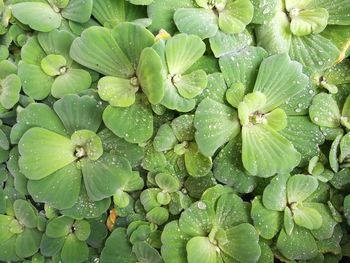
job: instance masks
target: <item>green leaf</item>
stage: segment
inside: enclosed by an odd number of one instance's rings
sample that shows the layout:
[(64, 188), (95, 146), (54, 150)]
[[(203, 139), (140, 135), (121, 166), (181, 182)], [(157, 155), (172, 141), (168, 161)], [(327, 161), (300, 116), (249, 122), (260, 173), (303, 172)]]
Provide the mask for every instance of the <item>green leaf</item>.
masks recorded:
[(115, 263), (116, 261), (120, 262), (131, 263), (137, 262), (135, 256), (132, 252), (132, 248), (130, 243), (129, 242), (128, 237), (126, 234), (126, 230), (123, 228), (116, 228), (118, 229), (114, 230), (108, 238), (106, 242), (105, 246), (102, 251), (101, 258), (102, 262), (107, 263)]
[(17, 255), (16, 250), (16, 241), (17, 237), (15, 236), (13, 236), (13, 237), (6, 241), (0, 245), (0, 257), (2, 260), (15, 261), (19, 261), (22, 259)]
[(295, 208), (297, 209), (293, 209), (293, 217), (296, 224), (311, 230), (320, 228), (322, 224), (322, 217), (319, 212), (315, 209), (308, 207), (300, 205)]
[(259, 67), (264, 58), (267, 57), (267, 52), (263, 48), (259, 47), (253, 47), (249, 46), (236, 53), (232, 54), (228, 54), (224, 56), (219, 59), (220, 68), (222, 72), (226, 82), (229, 87), (235, 83), (242, 83), (246, 89), (245, 93), (252, 92), (256, 78), (258, 74)]
[(211, 49), (216, 57), (219, 57), (230, 54), (232, 52), (239, 52), (239, 51), (249, 47), (249, 45), (253, 42), (252, 35), (246, 30), (238, 34), (226, 34), (221, 31), (216, 31), (218, 32), (214, 36), (209, 39)]
[(215, 214), (211, 206), (209, 206), (207, 202), (203, 201), (199, 201), (194, 203), (187, 209), (182, 213), (179, 220), (179, 224), (181, 231), (191, 236), (203, 236), (209, 234), (209, 233), (213, 226)]
[(225, 95), (227, 87), (223, 76), (222, 73), (217, 73), (219, 72), (208, 75), (208, 82), (207, 86), (203, 91), (197, 98), (198, 101), (201, 101), (206, 98), (210, 98), (214, 100), (223, 104), (225, 104)]
[(349, 15), (349, 8), (350, 6), (348, 1), (344, 0), (339, 0), (335, 1), (329, 0), (319, 0), (321, 1), (317, 1), (318, 5), (328, 10), (329, 16), (328, 24), (335, 25), (348, 25), (350, 24)]
[(347, 133), (342, 137), (339, 145), (340, 147), (340, 152), (339, 159), (338, 157), (340, 163), (344, 162), (344, 160), (348, 158), (350, 154), (350, 133)]
[(194, 5), (193, 0), (183, 0), (179, 1), (167, 0), (154, 0), (147, 8), (148, 17), (153, 21), (149, 28), (153, 33), (158, 33), (162, 28), (171, 34), (174, 34), (177, 30), (176, 26), (174, 22), (173, 17), (175, 11), (180, 8), (189, 7), (193, 7)]
[(323, 8), (318, 8), (314, 9), (308, 9), (300, 11), (300, 12), (297, 16), (293, 17), (292, 18), (290, 26), (291, 31), (294, 35), (299, 36), (303, 36), (308, 35), (312, 33), (317, 34), (321, 32), (326, 28), (328, 20), (328, 15), (329, 17), (327, 10)]
[(16, 253), (19, 257), (24, 258), (29, 257), (33, 255), (37, 252), (38, 252), (42, 235), (42, 233), (35, 229), (31, 229), (25, 228), (23, 232), (21, 234), (17, 236), (16, 243), (15, 248), (16, 246)]
[[(82, 186), (81, 189), (80, 194), (77, 199), (73, 200), (74, 205), (69, 208), (60, 211), (62, 215), (68, 216), (75, 219), (84, 219), (96, 218), (103, 214), (106, 210), (107, 211), (110, 206), (111, 201), (109, 198), (99, 201), (95, 202), (90, 199), (89, 198), (87, 194), (84, 186)], [(80, 186), (80, 182), (79, 180), (79, 184)], [(65, 206), (68, 206), (68, 202), (67, 205)]]
[(26, 201), (24, 200), (19, 199), (14, 202), (13, 207), (14, 212), (17, 220), (23, 225), (28, 228), (36, 228), (38, 219), (37, 212), (33, 206)]
[(69, 164), (75, 160), (74, 151), (74, 147), (70, 140), (63, 136), (45, 129), (35, 127), (27, 131), (23, 136), (19, 142), (19, 151), (21, 155), (19, 162), (21, 171), (28, 179), (39, 180), (47, 176)]
[(93, 4), (93, 0), (70, 0), (68, 4), (65, 8), (63, 8), (61, 13), (63, 17), (69, 20), (74, 21), (80, 23), (84, 23), (88, 21), (90, 17), (92, 10)]
[(194, 115), (184, 114), (172, 120), (171, 124), (170, 124), (174, 134), (179, 141), (181, 142), (186, 141), (190, 141), (194, 140), (194, 137), (195, 129), (193, 125), (194, 119)]
[(166, 151), (173, 149), (174, 147), (178, 142), (177, 138), (175, 136), (171, 127), (168, 123), (167, 123), (160, 126), (155, 137), (154, 136), (153, 145), (155, 149), (155, 150), (159, 152)]
[(201, 94), (203, 90), (207, 85), (207, 76), (204, 70), (197, 70), (185, 75), (179, 76), (179, 80), (174, 80), (173, 78), (173, 82), (177, 89), (180, 95), (185, 98), (190, 99), (196, 97), (196, 96)]
[(269, 57), (263, 60), (260, 67), (256, 82), (254, 87), (254, 91), (261, 91), (266, 97), (267, 102), (263, 108), (263, 112), (268, 112), (284, 103), (289, 98), (299, 93), (308, 84), (308, 77), (302, 73), (302, 68), (301, 64), (291, 60), (287, 54), (280, 54)]
[(280, 131), (284, 129), (287, 125), (287, 116), (284, 110), (279, 108), (276, 108), (269, 113), (265, 115), (265, 117), (267, 121), (267, 125), (271, 128), (276, 131)]
[(239, 133), (239, 124), (236, 111), (231, 108), (226, 106), (211, 99), (205, 98), (198, 106), (196, 112), (194, 121), (194, 125), (197, 131), (195, 136), (200, 151), (203, 155), (208, 156), (212, 156), (218, 148), (234, 137)]
[(262, 203), (260, 198), (256, 197), (252, 202), (251, 216), (253, 220), (255, 228), (256, 228), (259, 233), (260, 236), (266, 239), (271, 239), (277, 234), (281, 227), (283, 220), (283, 213), (276, 211), (270, 210), (265, 208)]
[[(192, 237), (188, 242), (186, 246), (188, 263), (194, 263), (198, 262), (209, 263), (214, 263), (216, 262), (217, 252), (216, 247), (211, 243), (207, 237)], [(200, 252), (202, 253), (198, 253), (198, 250), (202, 251)]]
[(65, 73), (61, 75), (56, 78), (52, 85), (51, 90), (52, 95), (56, 98), (61, 98), (65, 95), (70, 94), (75, 94), (90, 88), (92, 79), (91, 80), (91, 76), (88, 71), (87, 71), (80, 69), (68, 69)]
[(112, 196), (117, 190), (121, 188), (127, 183), (128, 179), (131, 175), (131, 167), (129, 163), (124, 157), (113, 156), (105, 153), (102, 157), (95, 161), (86, 159), (82, 159), (81, 163), (83, 176), (85, 185), (88, 195), (91, 200), (96, 201)]
[(124, 22), (126, 23), (121, 23), (114, 27), (112, 31), (112, 35), (115, 40), (122, 51), (128, 58), (132, 64), (135, 69), (139, 63), (140, 57), (143, 50), (147, 47), (151, 47), (154, 43), (155, 39), (152, 33), (148, 31), (145, 27), (132, 23)]
[(111, 106), (116, 107), (127, 107), (131, 105), (135, 102), (135, 94), (137, 91), (139, 89), (131, 84), (131, 80), (113, 77), (102, 77), (98, 82), (98, 93), (102, 100), (108, 101)]
[(58, 217), (57, 217), (48, 222), (46, 230), (46, 232), (45, 232), (47, 236), (53, 238), (57, 238), (64, 237), (69, 234), (73, 225), (74, 220), (71, 218), (64, 216), (60, 216)]
[(276, 211), (284, 211), (285, 208), (287, 204), (287, 193), (286, 188), (287, 182), (290, 177), (289, 174), (278, 174), (270, 181), (270, 185), (269, 183), (264, 190), (262, 199), (264, 206), (268, 209)]
[(136, 242), (133, 246), (132, 250), (133, 252), (136, 256), (139, 261), (139, 262), (146, 263), (163, 263), (163, 261), (158, 251), (145, 241), (140, 241), (142, 242)]
[(2, 244), (6, 241), (10, 239), (14, 234), (15, 233), (11, 232), (10, 227), (9, 228), (11, 222), (13, 219), (13, 217), (1, 214), (0, 217), (0, 244)]
[(96, 71), (104, 75), (125, 78), (132, 77), (135, 73), (131, 63), (118, 45), (116, 41), (113, 37), (110, 29), (94, 26), (85, 30), (80, 37), (76, 38), (72, 44), (70, 51), (70, 56), (80, 64)]
[(339, 55), (339, 51), (333, 43), (329, 40), (325, 38), (318, 34), (309, 34), (311, 35), (301, 37), (293, 36), (292, 39), (289, 54), (292, 59), (298, 61), (303, 64), (304, 67), (312, 72), (317, 72), (330, 67), (334, 64)]
[[(138, 95), (134, 104), (127, 108), (114, 107), (108, 106), (105, 110), (103, 114), (103, 119), (105, 124), (113, 133), (129, 142), (134, 143), (139, 143), (143, 142), (147, 140), (152, 136), (153, 130), (153, 118), (152, 111), (150, 105), (146, 102), (144, 97)], [(140, 134), (140, 130), (144, 131)]]
[(326, 240), (332, 237), (336, 232), (337, 223), (334, 216), (331, 212), (329, 206), (319, 203), (313, 203), (309, 202), (311, 203), (306, 203), (304, 204), (305, 206), (316, 210), (322, 217), (322, 226), (319, 228), (311, 231), (314, 237), (319, 240)]
[(51, 238), (49, 237), (45, 234), (43, 234), (40, 246), (40, 250), (43, 255), (49, 257), (55, 255), (60, 252), (65, 240), (65, 237), (57, 238)]
[(37, 103), (32, 103), (22, 110), (17, 114), (17, 123), (12, 128), (10, 137), (13, 144), (17, 143), (25, 132), (32, 127), (36, 127), (36, 126), (44, 128), (55, 132), (62, 135), (65, 135), (65, 129), (60, 120), (55, 113), (50, 107), (45, 104)]
[(314, 177), (300, 174), (298, 174), (289, 178), (287, 184), (287, 194), (288, 202), (289, 204), (302, 202), (307, 198), (317, 189), (318, 185), (318, 181)]
[(207, 157), (200, 153), (198, 147), (196, 143), (190, 143), (186, 150), (185, 155), (185, 162), (186, 168), (188, 172), (191, 176), (198, 177), (204, 176), (208, 174), (210, 171), (212, 166), (212, 162), (210, 157)]
[(183, 74), (188, 69), (204, 54), (205, 50), (205, 45), (203, 41), (199, 37), (192, 35), (183, 34), (179, 34), (169, 39), (166, 43), (166, 60), (169, 72), (172, 77), (178, 74)]
[(157, 188), (150, 188), (143, 190), (140, 196), (140, 201), (146, 211), (149, 211), (156, 207), (160, 207), (162, 205), (158, 202), (157, 197), (158, 193), (162, 192), (161, 191), (161, 189)]
[[(212, 10), (208, 10), (200, 8), (178, 8), (174, 14), (174, 20), (176, 25), (180, 32), (198, 36), (203, 39), (208, 38), (213, 36), (217, 33), (218, 29), (218, 18)], [(205, 24), (207, 26), (202, 26)]]
[[(64, 57), (68, 63), (66, 64), (70, 65), (72, 61), (69, 55), (69, 50), (72, 43), (74, 39), (74, 37), (71, 33), (64, 30), (58, 30), (54, 29), (48, 33), (38, 33), (37, 39), (40, 45), (39, 47), (44, 51), (46, 55), (53, 54), (60, 55)], [(23, 59), (28, 63), (40, 65), (39, 61), (35, 63), (34, 62), (27, 61), (27, 59)], [(33, 51), (33, 47), (38, 53), (38, 47), (33, 46), (29, 51)], [(30, 56), (31, 55), (26, 53), (26, 55)], [(39, 60), (41, 56), (37, 58)]]
[(53, 10), (49, 4), (41, 2), (22, 2), (11, 6), (12, 14), (22, 23), (28, 25), (33, 29), (38, 31), (47, 32), (59, 27), (62, 19), (59, 13), (57, 13)]
[(187, 261), (186, 244), (190, 237), (186, 234), (181, 231), (178, 224), (178, 221), (173, 221), (166, 224), (163, 230), (161, 237), (162, 244), (161, 249), (162, 258), (163, 258), (165, 262), (174, 263), (186, 263)]
[(65, 241), (60, 255), (62, 260), (63, 261), (69, 263), (80, 263), (86, 261), (88, 258), (89, 251), (88, 247), (86, 243), (82, 241), (79, 241), (75, 235), (73, 234), (69, 234)]
[(311, 122), (308, 116), (288, 116), (286, 128), (281, 131), (280, 130), (280, 134), (290, 141), (293, 145), (297, 151), (301, 153), (301, 161), (299, 166), (304, 166), (314, 156), (318, 155), (319, 151), (319, 145), (323, 144), (325, 138), (323, 134), (317, 126)]
[(64, 97), (54, 103), (53, 107), (55, 111), (61, 120), (69, 134), (71, 134), (79, 130), (84, 130), (84, 129), (96, 132), (100, 126), (102, 119), (101, 117), (102, 113), (102, 106), (96, 100), (89, 96), (83, 96), (81, 97), (77, 95), (65, 95)]
[(155, 176), (155, 180), (157, 184), (162, 190), (167, 192), (169, 193), (174, 192), (179, 190), (180, 186), (180, 182), (175, 176), (168, 174), (164, 173), (160, 173)]
[(307, 260), (315, 257), (319, 252), (314, 238), (310, 232), (306, 229), (296, 226), (295, 226), (293, 231), (291, 235), (287, 235), (286, 232), (282, 229), (278, 238), (277, 242), (277, 246), (278, 250), (282, 253), (282, 255), (291, 260)]
[(250, 193), (255, 187), (257, 183), (257, 177), (247, 175), (243, 166), (241, 158), (241, 137), (235, 137), (234, 139), (227, 143), (224, 147), (219, 153), (214, 160), (213, 169), (214, 176), (218, 181), (234, 188), (237, 192), (242, 193)]
[(118, 137), (112, 133), (109, 129), (106, 128), (101, 131), (98, 134), (102, 141), (103, 147), (105, 152), (112, 152), (116, 154), (120, 155), (127, 159), (133, 167), (139, 165), (141, 162), (144, 156), (144, 147), (140, 147), (139, 145), (130, 143), (121, 138)]
[(331, 145), (329, 153), (329, 162), (330, 166), (334, 172), (338, 172), (339, 171), (338, 154), (338, 150), (340, 142), (341, 139), (343, 135), (341, 134), (339, 134), (334, 140)]
[(80, 221), (76, 221), (73, 226), (74, 230), (74, 233), (79, 240), (81, 241), (85, 241), (87, 240), (91, 233), (90, 223), (88, 221), (84, 220), (78, 220)]
[(102, 143), (100, 138), (93, 132), (89, 130), (81, 130), (74, 132), (71, 137), (71, 140), (75, 147), (75, 156), (79, 158), (82, 158), (87, 157), (91, 160), (96, 160), (100, 158), (100, 157), (103, 153)]
[[(46, 54), (42, 48), (36, 36), (34, 36), (28, 39), (28, 40), (22, 48), (21, 51), (21, 57), (24, 62), (29, 64), (33, 64), (39, 66), (41, 62), (42, 59), (45, 58)], [(3, 61), (0, 63), (4, 63)], [(16, 72), (11, 72), (14, 73)]]
[(225, 230), (242, 223), (245, 223), (249, 221), (249, 217), (247, 212), (246, 207), (241, 198), (235, 194), (231, 193), (227, 193), (220, 196), (217, 202), (215, 212), (216, 221), (215, 222), (216, 226), (221, 228)]
[(2, 106), (6, 109), (10, 109), (14, 107), (15, 105), (19, 100), (20, 95), (19, 94), (21, 90), (21, 82), (20, 78), (16, 75), (15, 74), (11, 74), (1, 81), (0, 84), (2, 89), (0, 93), (0, 102)]
[(190, 111), (194, 109), (196, 105), (196, 101), (193, 99), (187, 99), (183, 97), (179, 94), (177, 89), (171, 81), (171, 80), (167, 79), (166, 81), (165, 79), (165, 91), (163, 99), (161, 102), (162, 106), (163, 105), (167, 108), (172, 110), (176, 110), (180, 112), (186, 112)]
[(341, 118), (340, 112), (338, 106), (336, 102), (333, 98), (331, 94), (322, 93), (318, 93), (313, 99), (312, 104), (309, 109), (309, 113), (310, 115), (311, 121), (320, 126), (332, 128), (337, 127), (340, 125), (340, 116)]
[(264, 24), (264, 22), (269, 21), (272, 19), (275, 14), (275, 12), (279, 6), (279, 4), (281, 3), (272, 1), (266, 2), (262, 2), (259, 0), (253, 0), (251, 1), (254, 7), (254, 16), (252, 22), (252, 23), (257, 24)]
[(163, 69), (162, 62), (160, 58), (153, 48), (145, 48), (141, 53), (140, 60), (136, 72), (140, 85), (143, 91), (146, 95), (151, 104), (157, 104), (161, 102), (164, 96), (164, 91), (163, 72), (162, 74)]
[(1, 68), (0, 78), (2, 79), (9, 75), (18, 73), (17, 72), (17, 68), (16, 64), (9, 60), (5, 60), (7, 59), (0, 61), (0, 70)]
[(270, 54), (277, 54), (284, 53), (288, 52), (290, 47), (292, 36), (290, 29), (290, 23), (288, 18), (286, 14), (282, 11), (274, 12), (274, 17), (270, 21), (266, 22), (261, 25), (257, 27), (256, 32), (257, 44), (262, 47)]
[(219, 243), (219, 247), (228, 255), (234, 259), (240, 262), (245, 262), (250, 263), (257, 262), (261, 254), (261, 250), (258, 241), (259, 241), (259, 237), (254, 227), (246, 222), (242, 224), (238, 225), (226, 230), (227, 240), (228, 238), (228, 243), (224, 244)]
[(76, 167), (74, 163), (72, 163), (58, 170), (46, 177), (40, 180), (30, 180), (27, 186), (28, 190), (32, 197), (36, 202), (43, 202), (49, 204), (49, 205), (58, 209), (64, 209), (72, 207), (76, 203), (80, 191), (81, 179), (81, 171)]
[(226, 99), (230, 105), (236, 108), (238, 108), (239, 103), (242, 102), (245, 94), (245, 86), (241, 83), (232, 83), (232, 84), (226, 93)]
[(67, 63), (66, 59), (63, 56), (59, 55), (50, 54), (41, 60), (41, 67), (44, 72), (48, 75), (53, 77), (59, 75), (60, 75), (61, 71), (60, 72), (61, 68), (65, 67)]
[(45, 74), (40, 67), (36, 65), (28, 64), (26, 62), (20, 61), (18, 67), (18, 75), (22, 81), (23, 87), (23, 91), (29, 96), (37, 100), (41, 100), (47, 97), (50, 93), (52, 85), (54, 81), (54, 78)]
[(288, 173), (300, 163), (300, 155), (289, 141), (273, 130), (263, 125), (252, 125), (251, 127), (243, 126), (242, 131), (242, 160), (245, 168), (250, 174), (261, 177), (269, 177), (277, 173)]
[(228, 34), (233, 34), (242, 32), (245, 28), (252, 20), (253, 16), (254, 8), (252, 4), (249, 0), (237, 0), (235, 1), (228, 1), (223, 11), (219, 13), (219, 26), (221, 31)]
[(162, 225), (167, 222), (169, 218), (169, 214), (168, 209), (167, 209), (163, 207), (156, 207), (147, 212), (146, 217), (146, 218), (148, 221), (157, 225)]

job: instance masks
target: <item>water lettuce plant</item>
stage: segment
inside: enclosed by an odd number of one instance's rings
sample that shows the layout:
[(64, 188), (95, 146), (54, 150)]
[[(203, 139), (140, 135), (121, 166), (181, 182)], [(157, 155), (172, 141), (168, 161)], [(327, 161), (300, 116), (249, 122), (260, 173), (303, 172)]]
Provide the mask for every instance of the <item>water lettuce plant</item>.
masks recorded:
[[(132, 171), (129, 162), (124, 158), (104, 151), (101, 139), (96, 133), (102, 121), (102, 109), (97, 101), (89, 96), (68, 95), (54, 103), (54, 110), (43, 104), (32, 104), (21, 113), (23, 122), (19, 122), (16, 128), (19, 133), (23, 134), (18, 142), (20, 157), (18, 162), (21, 172), (29, 179), (28, 190), (37, 201), (45, 202), (59, 209), (71, 208), (78, 200), (80, 192), (85, 188), (90, 201), (100, 201), (114, 194), (118, 188), (124, 185)], [(50, 116), (49, 123), (40, 121), (41, 116)], [(111, 181), (107, 184), (103, 184), (107, 180)]]
[(77, 93), (90, 87), (91, 83), (91, 77), (89, 73), (71, 59), (69, 55), (69, 50), (74, 38), (71, 34), (66, 31), (60, 31), (55, 29), (48, 33), (40, 33), (36, 36), (31, 37), (21, 50), (21, 60), (18, 66), (18, 73), (23, 83), (23, 91), (29, 96), (40, 101), (50, 95), (60, 98), (67, 94)]
[(350, 0), (0, 0), (0, 262), (27, 263), (323, 263), (349, 262), (350, 256)]

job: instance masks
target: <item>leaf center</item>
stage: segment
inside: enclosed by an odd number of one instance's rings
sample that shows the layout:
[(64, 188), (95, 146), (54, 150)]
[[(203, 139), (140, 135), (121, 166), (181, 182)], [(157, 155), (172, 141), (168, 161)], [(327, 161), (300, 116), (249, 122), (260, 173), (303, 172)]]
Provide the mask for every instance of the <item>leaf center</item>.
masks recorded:
[(91, 160), (97, 160), (103, 153), (103, 149), (101, 140), (94, 132), (87, 130), (79, 130), (72, 134), (71, 139), (72, 142), (75, 146), (74, 152), (74, 156), (79, 160), (86, 157), (90, 159)]
[(294, 17), (295, 18), (299, 15), (302, 10), (298, 8), (294, 8), (290, 10), (288, 14), (288, 15), (291, 21)]
[(132, 77), (130, 80), (130, 84), (135, 87), (139, 87), (140, 84), (137, 77)]

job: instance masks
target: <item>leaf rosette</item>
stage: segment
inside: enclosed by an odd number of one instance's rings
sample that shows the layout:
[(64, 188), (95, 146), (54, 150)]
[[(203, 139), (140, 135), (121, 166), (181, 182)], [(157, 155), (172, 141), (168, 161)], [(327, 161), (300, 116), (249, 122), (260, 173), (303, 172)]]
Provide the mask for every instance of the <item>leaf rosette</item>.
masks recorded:
[[(103, 114), (103, 118), (105, 125), (118, 136), (132, 143), (140, 143), (146, 141), (152, 136), (153, 130), (153, 118), (151, 104), (158, 104), (162, 99), (164, 95), (162, 68), (161, 60), (155, 50), (151, 48), (155, 41), (153, 34), (143, 27), (133, 23), (126, 22), (119, 24), (112, 29), (97, 26), (86, 29), (79, 38), (75, 39), (70, 50), (70, 56), (79, 63), (106, 76), (98, 80), (98, 92), (100, 97), (109, 103)], [(143, 133), (139, 133), (138, 130), (143, 130)], [(136, 124), (138, 128), (134, 128)]]
[[(200, 262), (205, 262), (212, 263), (225, 261), (250, 262), (257, 262), (261, 254), (261, 250), (258, 241), (258, 234), (252, 225), (248, 223), (248, 214), (246, 204), (235, 194), (228, 188), (221, 186), (217, 186), (212, 188), (207, 189), (200, 201), (194, 203), (182, 213), (179, 220), (172, 221), (166, 225), (163, 231), (161, 239), (162, 243), (161, 251), (163, 259), (166, 263), (175, 262), (187, 262), (191, 263)], [(197, 253), (199, 248), (202, 253)], [(234, 214), (230, 213), (235, 210)]]
[(255, 226), (263, 238), (271, 239), (278, 234), (276, 248), (287, 258), (291, 260), (307, 260), (315, 257), (319, 254), (318, 241), (323, 240), (331, 239), (336, 227), (337, 222), (333, 217), (327, 204), (323, 203), (322, 199), (317, 198), (317, 192), (322, 192), (317, 179), (314, 176), (297, 174), (297, 175), (280, 174), (273, 178), (270, 183), (264, 190), (262, 197), (257, 197), (253, 200), (251, 214)]
[[(20, 170), (28, 180), (28, 191), (37, 202), (43, 202), (59, 209), (68, 209), (74, 207), (75, 212), (70, 210), (63, 210), (71, 216), (73, 212), (75, 218), (88, 217), (95, 217), (103, 213), (110, 203), (109, 197), (116, 193), (118, 189), (123, 187), (132, 175), (132, 169), (128, 160), (116, 153), (110, 152), (104, 147), (98, 132), (102, 119), (102, 107), (95, 99), (89, 96), (67, 95), (53, 104), (53, 109), (44, 104), (38, 103), (31, 104), (18, 115), (18, 122), (12, 130), (11, 136), (12, 142), (18, 142), (18, 149), (20, 154), (19, 163)], [(76, 210), (80, 211), (85, 215), (77, 214)], [(84, 208), (88, 204), (92, 209)]]
[[(194, 123), (197, 131), (195, 136), (200, 152), (206, 156), (213, 156), (216, 151), (227, 142), (233, 140), (238, 134), (242, 139), (242, 163), (248, 174), (263, 177), (268, 177), (278, 173), (289, 172), (300, 163), (301, 159), (300, 151), (304, 153), (309, 151), (303, 144), (308, 143), (313, 149), (307, 158), (312, 158), (318, 151), (317, 145), (323, 140), (322, 133), (305, 118), (297, 116), (293, 117), (288, 115), (298, 115), (286, 108), (287, 100), (291, 100), (300, 93), (308, 93), (308, 77), (302, 73), (302, 66), (289, 58), (286, 54), (275, 55), (267, 58), (265, 51), (259, 48), (250, 48), (242, 52), (242, 57), (223, 56), (220, 60), (220, 65), (228, 88), (226, 92), (226, 104), (207, 97), (199, 105), (196, 111)], [(311, 140), (297, 131), (296, 127), (308, 125), (317, 139)], [(252, 53), (251, 60), (242, 61), (246, 52)], [(293, 101), (296, 107), (300, 102)], [(241, 73), (237, 74), (235, 70)]]
[(46, 0), (42, 1), (21, 1), (11, 6), (13, 16), (22, 23), (39, 32), (49, 32), (60, 27), (62, 23), (62, 21), (67, 20), (80, 23), (86, 23), (90, 18), (93, 5), (93, 0)]
[(21, 60), (18, 66), (18, 74), (23, 84), (23, 90), (27, 95), (36, 100), (42, 100), (51, 94), (56, 98), (60, 98), (67, 94), (78, 93), (89, 88), (92, 80), (90, 73), (72, 60), (69, 55), (69, 49), (75, 37), (66, 31), (56, 29), (48, 33), (40, 33), (30, 38), (21, 51)]

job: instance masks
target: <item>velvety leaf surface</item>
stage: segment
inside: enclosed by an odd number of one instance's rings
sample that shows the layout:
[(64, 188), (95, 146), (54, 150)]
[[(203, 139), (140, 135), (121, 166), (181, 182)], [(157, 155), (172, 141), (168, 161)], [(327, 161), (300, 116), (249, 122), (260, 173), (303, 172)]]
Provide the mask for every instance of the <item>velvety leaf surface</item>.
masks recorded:
[[(125, 108), (107, 106), (103, 114), (103, 120), (105, 124), (113, 133), (129, 142), (134, 143), (139, 143), (143, 142), (147, 140), (152, 136), (153, 130), (153, 118), (151, 109), (149, 104), (145, 100), (145, 98), (141, 96), (137, 96), (135, 103), (129, 107)], [(138, 132), (142, 129), (143, 133)]]
[(174, 18), (175, 23), (180, 32), (190, 34), (196, 35), (203, 39), (214, 36), (218, 30), (218, 19), (216, 15), (210, 10), (199, 8), (180, 8), (175, 11)]
[(30, 180), (28, 183), (28, 190), (31, 195), (36, 202), (44, 202), (55, 208), (60, 209), (64, 209), (69, 208), (73, 206), (77, 200), (80, 192), (81, 178), (81, 171), (77, 169), (75, 164), (72, 163), (58, 170), (46, 177), (42, 179), (38, 180)]
[(201, 152), (206, 156), (212, 156), (218, 148), (224, 144), (229, 140), (237, 135), (239, 131), (239, 124), (236, 111), (229, 107), (225, 105), (208, 98), (206, 98), (199, 104), (195, 115), (194, 124), (197, 130), (195, 135), (198, 146)]
[(267, 102), (264, 107), (263, 111), (267, 112), (277, 107), (283, 103), (287, 99), (295, 95), (301, 91), (303, 87), (307, 85), (307, 76), (302, 73), (302, 66), (298, 63), (291, 61), (289, 57), (285, 54), (280, 55), (275, 55), (268, 58), (263, 61), (260, 66), (259, 71), (256, 82), (254, 87), (254, 91), (259, 91), (265, 94)]
[(242, 131), (242, 159), (244, 166), (250, 174), (265, 177), (273, 176), (276, 173), (289, 173), (293, 168), (299, 164), (300, 160), (300, 153), (298, 153), (290, 142), (279, 134), (271, 129), (260, 125), (254, 125), (250, 127), (243, 126)]
[(118, 45), (116, 41), (113, 37), (110, 29), (95, 26), (87, 29), (82, 33), (81, 37), (75, 39), (70, 50), (70, 56), (80, 64), (96, 71), (102, 74), (111, 76), (127, 78), (132, 76), (134, 72), (132, 65), (126, 55)]
[(77, 95), (67, 95), (62, 98), (54, 103), (53, 107), (55, 111), (61, 120), (69, 134), (71, 134), (75, 131), (86, 129), (96, 132), (100, 125), (102, 121), (101, 114), (102, 116), (102, 108), (101, 104), (91, 97), (87, 96), (83, 96), (81, 97)]
[[(25, 2), (21, 3), (18, 3), (12, 6), (12, 11), (15, 17), (21, 22), (28, 25), (33, 29), (38, 31), (47, 32), (59, 27), (61, 24), (61, 20), (62, 20), (61, 16), (54, 11), (49, 4), (41, 2)], [(45, 23), (42, 22), (45, 21)]]
[(63, 136), (45, 129), (35, 127), (27, 131), (22, 137), (19, 143), (19, 151), (21, 155), (19, 162), (21, 172), (28, 178), (34, 180), (39, 180), (47, 176), (69, 164), (75, 160), (73, 145), (69, 139)]
[(131, 173), (131, 167), (127, 160), (123, 158), (105, 154), (99, 159), (95, 161), (84, 159), (82, 161), (82, 171), (85, 185), (88, 195), (93, 201), (97, 201), (113, 195), (117, 190), (125, 185)]

